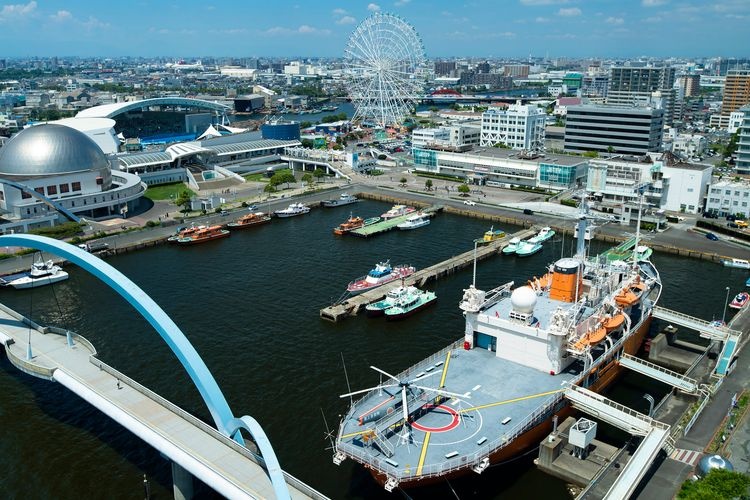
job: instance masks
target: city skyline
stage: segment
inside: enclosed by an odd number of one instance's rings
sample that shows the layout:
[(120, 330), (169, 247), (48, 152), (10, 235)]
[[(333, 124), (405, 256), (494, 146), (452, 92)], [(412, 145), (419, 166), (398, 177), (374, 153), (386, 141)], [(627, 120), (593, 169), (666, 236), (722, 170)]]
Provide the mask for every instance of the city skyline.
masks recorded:
[(644, 0), (629, 2), (570, 0), (510, 0), (501, 6), (489, 0), (476, 0), (459, 4), (446, 1), (396, 0), (373, 2), (320, 1), (314, 5), (298, 1), (282, 0), (271, 4), (231, 2), (209, 3), (192, 0), (176, 3), (140, 1), (118, 11), (117, 5), (81, 0), (54, 2), (34, 0), (18, 3), (0, 3), (0, 57), (91, 56), (197, 57), (204, 56), (253, 57), (341, 57), (349, 36), (359, 22), (376, 11), (398, 14), (413, 25), (422, 38), (428, 58), (471, 56), (482, 57), (642, 57), (743, 57), (750, 40), (750, 3), (745, 0), (693, 1), (665, 0)]

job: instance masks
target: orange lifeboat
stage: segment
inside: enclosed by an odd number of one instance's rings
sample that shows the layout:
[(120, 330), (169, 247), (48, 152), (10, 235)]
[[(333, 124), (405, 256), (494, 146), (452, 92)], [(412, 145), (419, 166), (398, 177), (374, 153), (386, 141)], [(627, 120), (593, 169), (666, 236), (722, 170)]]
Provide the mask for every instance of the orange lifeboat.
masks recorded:
[(623, 325), (625, 317), (623, 313), (618, 313), (605, 319), (602, 325), (606, 329), (607, 334), (619, 328)]
[(583, 350), (587, 346), (595, 345), (603, 340), (607, 336), (607, 332), (606, 327), (600, 326), (595, 329), (588, 332), (584, 335), (574, 344), (574, 348), (578, 350)]
[(626, 307), (631, 306), (635, 304), (640, 300), (639, 296), (632, 291), (628, 288), (623, 288), (615, 297), (615, 301), (618, 306), (622, 307)]

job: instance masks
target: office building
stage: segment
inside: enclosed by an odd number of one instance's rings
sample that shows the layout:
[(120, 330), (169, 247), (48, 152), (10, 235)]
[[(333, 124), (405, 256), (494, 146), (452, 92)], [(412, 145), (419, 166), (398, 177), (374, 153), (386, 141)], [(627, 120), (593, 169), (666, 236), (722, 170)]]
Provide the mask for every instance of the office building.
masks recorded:
[(642, 155), (650, 151), (659, 151), (662, 145), (663, 121), (664, 110), (660, 109), (631, 107), (582, 105), (568, 107), (565, 127), (564, 150), (568, 152), (581, 152), (594, 151), (600, 153), (618, 153)]
[(664, 110), (664, 125), (671, 126), (675, 117), (676, 107), (676, 93), (674, 88), (675, 78), (675, 69), (670, 67), (611, 67), (610, 72), (609, 87), (607, 93), (607, 104), (639, 106), (657, 104), (652, 100), (656, 96), (660, 97), (662, 101), (661, 105)]
[(416, 129), (412, 132), (412, 146), (416, 148), (436, 149), (450, 151), (467, 151), (480, 144), (480, 125), (478, 124), (465, 124), (445, 126), (436, 128)]
[(719, 181), (710, 186), (706, 204), (706, 212), (713, 213), (721, 217), (728, 215), (734, 215), (741, 214), (744, 219), (750, 218), (750, 182), (746, 181)]
[(513, 149), (536, 150), (542, 149), (544, 145), (544, 130), (546, 119), (546, 115), (543, 109), (533, 105), (522, 105), (519, 100), (517, 103), (509, 106), (507, 110), (489, 109), (482, 114), (480, 145), (485, 146), (493, 146), (499, 143)]
[(741, 127), (739, 129), (739, 135), (737, 145), (737, 159), (735, 165), (735, 173), (742, 175), (750, 175), (750, 104), (742, 107), (739, 111), (743, 113), (743, 118)]

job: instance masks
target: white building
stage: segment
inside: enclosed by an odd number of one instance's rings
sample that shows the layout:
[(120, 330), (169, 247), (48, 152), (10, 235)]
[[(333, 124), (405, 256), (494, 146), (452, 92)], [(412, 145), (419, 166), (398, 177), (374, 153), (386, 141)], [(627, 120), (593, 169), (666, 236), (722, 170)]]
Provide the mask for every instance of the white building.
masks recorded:
[(731, 113), (729, 117), (729, 123), (728, 121), (727, 131), (731, 134), (736, 133), (742, 126), (744, 119), (744, 112), (739, 110)]
[(679, 134), (674, 137), (672, 144), (672, 152), (687, 158), (693, 158), (702, 155), (708, 144), (706, 137), (698, 134)]
[(462, 125), (452, 125), (435, 128), (423, 129), (415, 129), (412, 133), (412, 146), (419, 148), (443, 149), (457, 151), (466, 151), (480, 144), (480, 125), (460, 124)]
[(221, 67), (220, 70), (220, 74), (227, 77), (232, 78), (238, 78), (253, 79), (257, 73), (257, 69), (236, 67)]
[(746, 181), (734, 182), (736, 181), (720, 181), (710, 185), (706, 206), (706, 212), (716, 213), (718, 216), (722, 217), (727, 215), (742, 214), (745, 219), (750, 218), (750, 182)]
[(695, 214), (702, 211), (703, 201), (708, 192), (714, 167), (706, 164), (693, 164), (660, 160), (654, 161), (655, 165), (660, 164), (664, 182), (668, 187), (664, 193), (666, 197), (662, 208), (671, 211)]
[(480, 145), (485, 146), (492, 146), (501, 143), (513, 149), (534, 150), (541, 150), (544, 145), (544, 131), (546, 119), (546, 114), (544, 110), (534, 105), (522, 105), (519, 100), (516, 104), (509, 106), (507, 110), (489, 109), (482, 114)]

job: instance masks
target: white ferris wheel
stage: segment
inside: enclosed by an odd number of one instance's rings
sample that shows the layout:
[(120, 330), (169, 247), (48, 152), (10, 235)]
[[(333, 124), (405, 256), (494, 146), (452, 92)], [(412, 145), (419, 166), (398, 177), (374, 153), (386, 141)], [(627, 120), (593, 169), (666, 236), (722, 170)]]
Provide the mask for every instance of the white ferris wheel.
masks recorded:
[(424, 73), (426, 60), (422, 42), (414, 27), (396, 15), (385, 13), (375, 13), (364, 20), (350, 36), (345, 52), (345, 69), (349, 95), (355, 108), (354, 119), (360, 119), (365, 122), (370, 121), (381, 127), (400, 124), (416, 105), (423, 92), (424, 84)]

